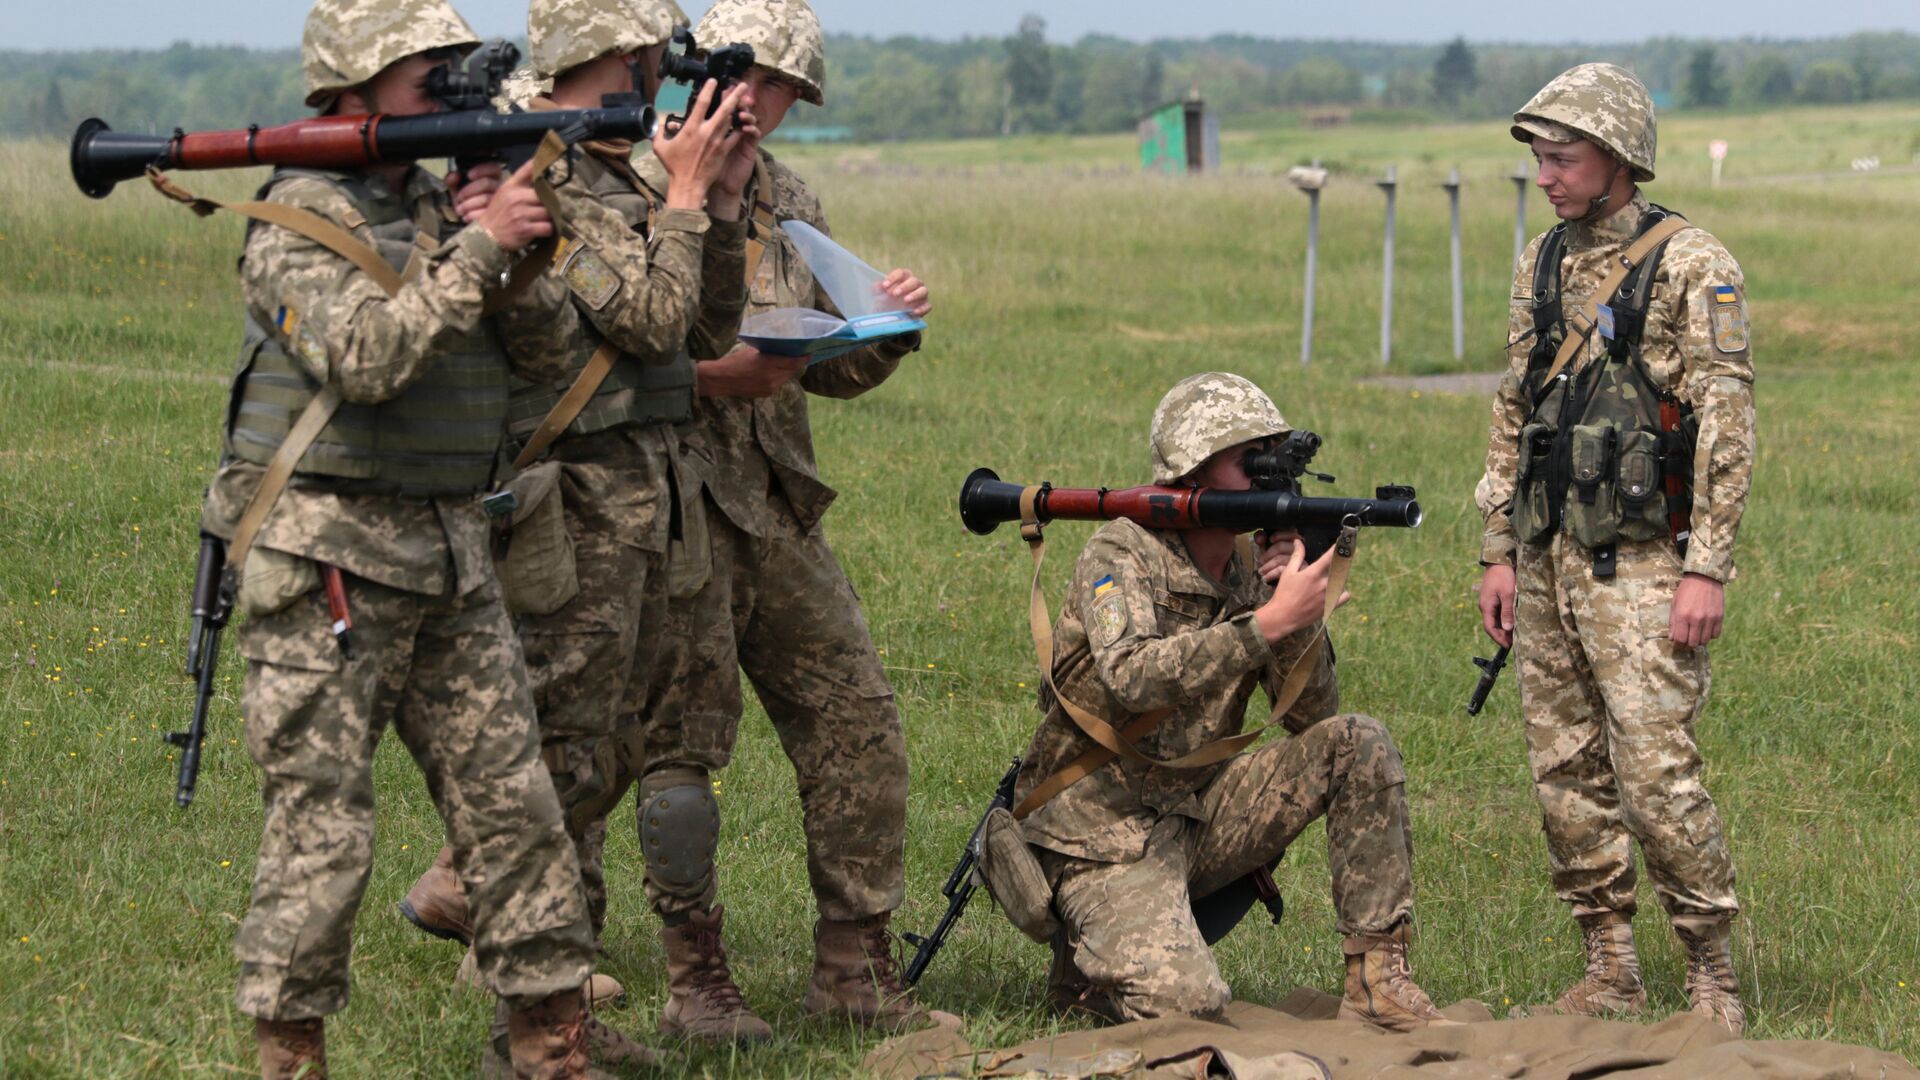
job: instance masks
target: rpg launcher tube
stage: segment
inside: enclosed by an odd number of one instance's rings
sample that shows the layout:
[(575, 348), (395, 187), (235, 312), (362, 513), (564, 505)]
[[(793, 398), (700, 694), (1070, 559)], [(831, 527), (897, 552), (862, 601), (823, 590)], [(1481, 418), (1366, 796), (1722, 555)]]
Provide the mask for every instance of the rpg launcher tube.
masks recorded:
[(525, 148), (527, 158), (547, 131), (556, 131), (570, 144), (586, 139), (613, 138), (643, 141), (651, 138), (656, 121), (653, 108), (645, 105), (503, 114), (484, 109), (407, 116), (369, 115), (319, 117), (275, 126), (154, 136), (112, 131), (106, 123), (93, 117), (80, 124), (70, 144), (70, 167), (77, 186), (90, 197), (104, 198), (118, 182), (142, 176), (147, 170), (211, 170), (264, 165), (343, 169), (437, 158), (505, 156), (514, 148)]
[[(1117, 490), (1041, 487), (1035, 496), (1035, 515), (1039, 521), (1129, 519), (1148, 527), (1169, 529), (1226, 528), (1237, 532), (1288, 526), (1336, 526), (1351, 519), (1364, 526), (1419, 527), (1424, 513), (1410, 487), (1382, 487), (1372, 499), (1306, 497), (1289, 492), (1264, 490), (1226, 491), (1210, 489), (1143, 486)], [(1001, 481), (993, 471), (981, 467), (967, 477), (960, 496), (961, 517), (967, 529), (982, 536), (992, 532), (1000, 522), (1020, 520), (1023, 485)]]

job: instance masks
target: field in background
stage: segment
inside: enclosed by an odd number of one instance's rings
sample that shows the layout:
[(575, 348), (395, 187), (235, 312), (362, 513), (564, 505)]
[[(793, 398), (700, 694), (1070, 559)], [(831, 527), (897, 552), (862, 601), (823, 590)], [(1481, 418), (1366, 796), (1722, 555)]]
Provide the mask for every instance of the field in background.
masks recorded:
[[(1366, 537), (1340, 636), (1344, 701), (1387, 722), (1406, 753), (1418, 848), (1421, 980), (1442, 1001), (1545, 1002), (1579, 972), (1577, 932), (1550, 892), (1510, 682), (1477, 721), (1460, 714), (1481, 639), (1471, 610), (1484, 399), (1362, 383), (1376, 373), (1380, 196), (1366, 182), (1391, 160), (1403, 166), (1396, 374), (1496, 370), (1505, 327), (1515, 151), (1500, 129), (1353, 127), (1321, 132), (1278, 126), (1226, 132), (1227, 175), (1184, 183), (1132, 175), (1126, 139), (1078, 139), (782, 150), (817, 185), (841, 239), (877, 265), (910, 264), (935, 286), (929, 346), (867, 399), (812, 406), (825, 477), (844, 493), (826, 526), (858, 589), (899, 695), (914, 766), (903, 929), (928, 929), (943, 907), (937, 889), (995, 780), (1032, 729), (1034, 674), (1023, 622), (1026, 556), (1009, 530), (982, 540), (961, 531), (953, 505), (961, 477), (984, 464), (1010, 479), (1118, 486), (1146, 478), (1145, 422), (1166, 386), (1197, 369), (1237, 370), (1268, 387), (1293, 423), (1320, 431), (1338, 494), (1396, 481), (1420, 487), (1429, 522), (1418, 532)], [(0, 143), (0, 551), (0, 1075), (116, 1077), (245, 1073), (251, 1028), (231, 1007), (230, 935), (245, 908), (260, 815), (254, 773), (237, 741), (240, 665), (228, 664), (196, 807), (176, 813), (163, 732), (184, 723), (192, 689), (179, 674), (199, 493), (218, 449), (215, 426), (237, 336), (234, 220), (202, 221), (134, 185), (97, 204), (73, 192), (60, 145)], [(1702, 741), (1741, 877), (1737, 960), (1760, 1038), (1841, 1038), (1920, 1056), (1920, 889), (1908, 867), (1920, 801), (1914, 579), (1916, 352), (1911, 254), (1920, 240), (1920, 175), (1705, 187), (1705, 139), (1733, 142), (1728, 177), (1827, 171), (1911, 140), (1920, 111), (1879, 108), (1667, 120), (1663, 178), (1649, 193), (1720, 235), (1747, 266), (1759, 370), (1761, 456)], [(725, 811), (722, 895), (741, 984), (786, 1039), (747, 1055), (695, 1054), (693, 1068), (717, 1075), (844, 1075), (872, 1040), (799, 1018), (812, 916), (789, 770), (757, 709), (720, 784)], [(357, 939), (355, 1004), (333, 1025), (335, 1075), (471, 1076), (489, 1009), (479, 998), (447, 992), (459, 954), (407, 928), (391, 907), (438, 845), (439, 825), (411, 763), (396, 747), (379, 756), (380, 850)], [(931, 1004), (964, 1013), (980, 1044), (1045, 1031), (1044, 958), (981, 899), (922, 985)], [(1282, 864), (1289, 919), (1277, 929), (1248, 923), (1221, 947), (1223, 969), (1243, 998), (1273, 1001), (1295, 985), (1339, 987), (1321, 829), (1314, 827)], [(614, 896), (606, 964), (632, 991), (606, 1019), (646, 1033), (664, 999), (662, 966), (631, 829), (616, 827), (608, 849)], [(1304, 201), (1274, 174), (1314, 155), (1341, 169), (1324, 205), (1316, 366), (1297, 366)], [(1467, 174), (1467, 361), (1448, 354), (1445, 196), (1433, 185), (1456, 160)], [(1681, 963), (1647, 893), (1641, 927), (1656, 1011), (1680, 1008)], [(1089, 525), (1055, 527), (1054, 602)], [(219, 198), (246, 195), (253, 176), (181, 177)]]

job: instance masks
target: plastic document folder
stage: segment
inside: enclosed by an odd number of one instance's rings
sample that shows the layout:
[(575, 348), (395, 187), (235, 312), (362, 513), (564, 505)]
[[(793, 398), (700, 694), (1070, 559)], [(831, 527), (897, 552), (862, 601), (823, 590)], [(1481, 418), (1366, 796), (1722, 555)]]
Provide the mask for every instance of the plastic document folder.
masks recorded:
[(899, 302), (879, 286), (885, 276), (811, 226), (795, 219), (781, 222), (781, 226), (817, 282), (843, 315), (804, 308), (779, 308), (743, 320), (738, 339), (762, 352), (784, 356), (805, 356), (816, 362), (838, 356), (884, 339), (925, 329), (925, 323), (895, 306)]

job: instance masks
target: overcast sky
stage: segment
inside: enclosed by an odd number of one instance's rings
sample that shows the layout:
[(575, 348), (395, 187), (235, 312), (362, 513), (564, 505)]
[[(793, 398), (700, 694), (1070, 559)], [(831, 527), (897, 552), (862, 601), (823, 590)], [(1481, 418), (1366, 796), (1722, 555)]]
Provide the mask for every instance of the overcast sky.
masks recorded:
[[(1920, 0), (1693, 0), (1606, 0), (1602, 3), (1499, 4), (1456, 0), (1367, 0), (1346, 3), (1291, 0), (1216, 0), (1179, 4), (1158, 0), (970, 0), (964, 4), (923, 0), (814, 0), (829, 32), (956, 38), (969, 35), (1005, 36), (1028, 11), (1044, 16), (1055, 41), (1070, 41), (1093, 31), (1141, 40), (1159, 37), (1203, 37), (1222, 32), (1281, 37), (1437, 42), (1464, 34), (1470, 41), (1585, 42), (1636, 41), (1655, 36), (1711, 37), (1831, 37), (1863, 30), (1920, 30)], [(161, 47), (175, 40), (269, 46), (296, 45), (310, 0), (0, 0), (0, 49)], [(454, 0), (483, 37), (524, 34), (525, 0)], [(695, 18), (710, 4), (705, 0), (682, 4)], [(1576, 22), (1576, 14), (1597, 17), (1591, 25)], [(1539, 15), (1517, 19), (1530, 8)]]

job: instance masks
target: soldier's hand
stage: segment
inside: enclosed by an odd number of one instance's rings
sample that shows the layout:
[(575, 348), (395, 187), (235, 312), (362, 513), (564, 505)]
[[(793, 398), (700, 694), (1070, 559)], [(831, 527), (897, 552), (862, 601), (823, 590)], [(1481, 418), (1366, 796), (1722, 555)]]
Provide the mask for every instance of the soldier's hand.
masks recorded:
[(1696, 648), (1707, 644), (1718, 637), (1722, 631), (1724, 611), (1724, 584), (1701, 574), (1688, 573), (1683, 576), (1675, 592), (1671, 611), (1669, 637), (1677, 644), (1686, 648)]
[(761, 398), (775, 394), (807, 367), (808, 361), (806, 357), (784, 357), (765, 353), (748, 346), (740, 346), (721, 358), (702, 361), (696, 365), (696, 384), (699, 395), (705, 397)]
[(1517, 581), (1514, 568), (1505, 564), (1497, 564), (1487, 567), (1478, 591), (1478, 605), (1483, 621), (1483, 628), (1490, 638), (1503, 647), (1511, 646), (1517, 588)]
[(1294, 529), (1289, 527), (1262, 531), (1255, 537), (1261, 548), (1259, 573), (1263, 580), (1274, 581), (1287, 566), (1295, 549), (1301, 543), (1299, 533)]
[(517, 253), (535, 241), (553, 235), (553, 224), (532, 185), (532, 161), (519, 168), (494, 194), (482, 212), (474, 219), (474, 223), (489, 233), (504, 250)]
[(455, 172), (447, 174), (444, 181), (455, 201), (455, 208), (464, 222), (471, 223), (483, 212), (504, 182), (504, 169), (497, 163), (486, 163), (474, 167), (465, 173)]
[(916, 319), (924, 319), (932, 309), (928, 288), (911, 270), (895, 269), (877, 286)]
[(757, 143), (759, 132), (750, 117), (736, 126), (742, 112), (741, 103), (748, 87), (738, 83), (721, 96), (718, 108), (708, 115), (709, 104), (713, 101), (716, 83), (708, 79), (688, 108), (685, 122), (675, 127), (663, 127), (655, 136), (652, 148), (669, 176), (667, 207), (698, 210), (705, 206), (710, 189), (731, 160), (735, 150), (744, 139)]
[[(1317, 622), (1324, 614), (1330, 573), (1336, 552), (1331, 548), (1312, 564), (1305, 563), (1305, 545), (1295, 544), (1285, 566), (1266, 576), (1275, 586), (1272, 596), (1254, 612), (1255, 620), (1266, 640), (1272, 645), (1292, 633)], [(1343, 592), (1336, 603), (1336, 608), (1350, 601), (1350, 594)]]

